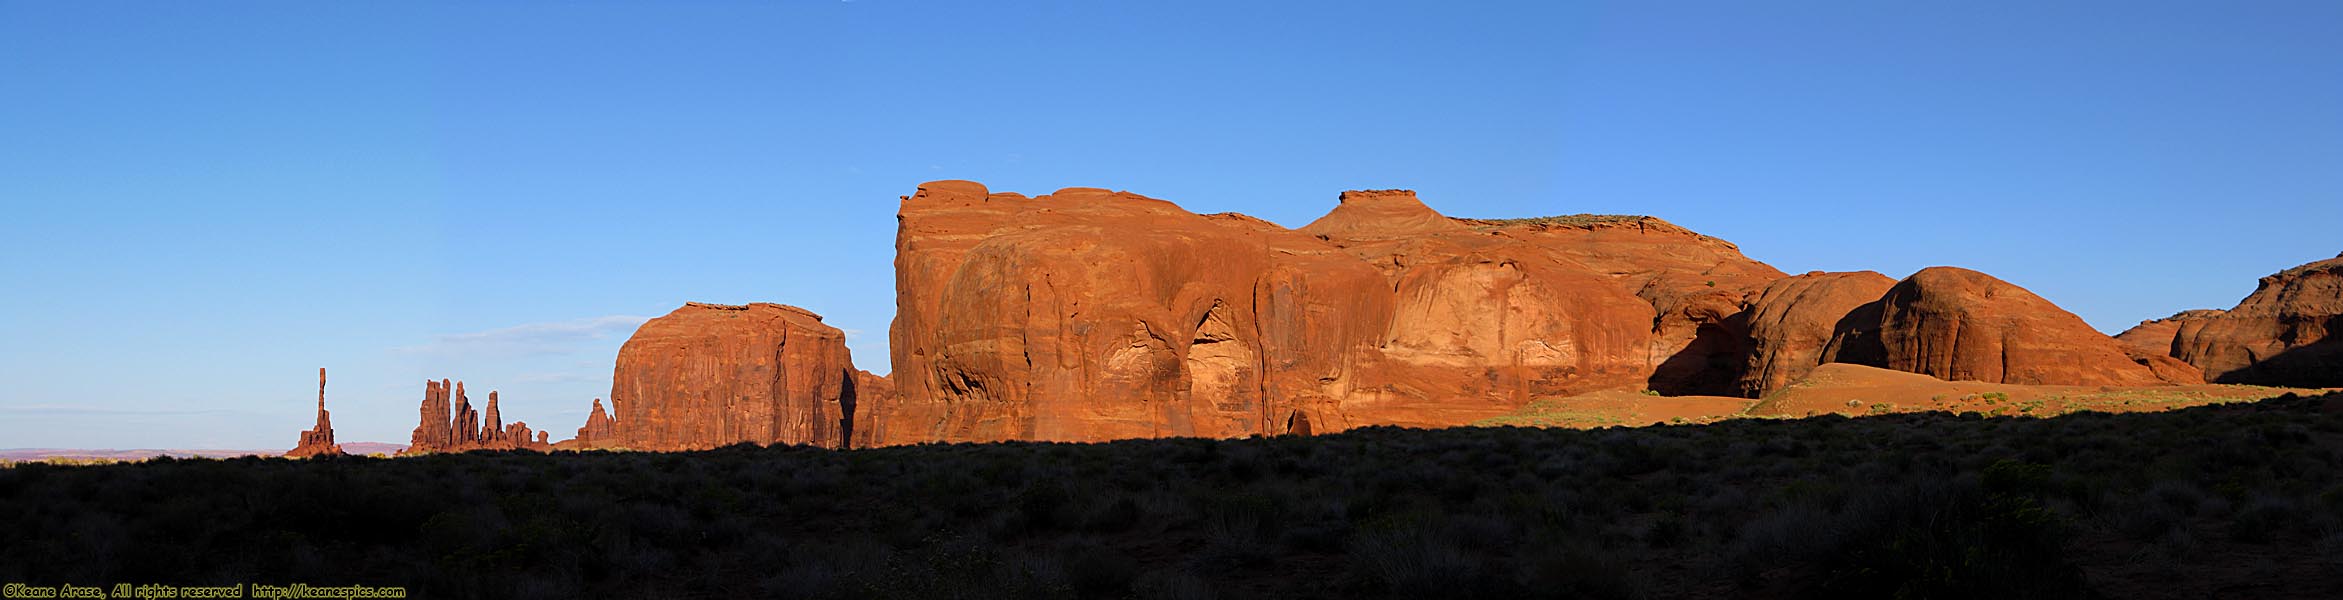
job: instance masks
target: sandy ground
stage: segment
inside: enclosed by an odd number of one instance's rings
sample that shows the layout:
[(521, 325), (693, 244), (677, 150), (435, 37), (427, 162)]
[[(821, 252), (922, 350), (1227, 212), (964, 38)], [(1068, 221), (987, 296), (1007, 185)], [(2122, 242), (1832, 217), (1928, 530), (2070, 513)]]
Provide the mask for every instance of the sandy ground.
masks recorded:
[(1849, 364), (1827, 364), (1761, 399), (1706, 396), (1657, 397), (1635, 390), (1607, 390), (1571, 396), (1542, 398), (1510, 414), (1478, 421), (1474, 425), (1573, 427), (1640, 426), (1659, 424), (1706, 423), (1735, 418), (1788, 418), (1834, 414), (1854, 416), (1925, 411), (1960, 413), (1974, 412), (1991, 416), (2053, 416), (2085, 411), (2114, 412), (2160, 411), (2219, 403), (2253, 401), (2292, 393), (2313, 394), (2331, 390), (2212, 384), (2172, 386), (2041, 386), (1941, 380), (1929, 376)]

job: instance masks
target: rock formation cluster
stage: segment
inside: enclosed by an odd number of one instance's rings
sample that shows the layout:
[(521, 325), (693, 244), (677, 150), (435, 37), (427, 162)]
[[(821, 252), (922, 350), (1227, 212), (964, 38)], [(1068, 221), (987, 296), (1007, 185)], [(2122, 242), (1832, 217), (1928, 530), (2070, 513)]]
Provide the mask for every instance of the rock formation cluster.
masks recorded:
[(575, 438), (555, 444), (523, 423), (502, 424), (498, 395), (492, 391), (484, 411), (473, 408), (461, 382), (428, 381), (408, 453), (457, 452), (476, 450), (626, 449), (671, 451), (715, 448), (738, 443), (819, 445), (826, 447), (869, 446), (870, 434), (850, 419), (858, 403), (891, 393), (887, 379), (854, 369), (841, 331), (823, 323), (821, 317), (802, 308), (770, 303), (728, 305), (693, 302), (642, 325), (621, 349), (615, 369), (610, 408), (597, 399)]
[[(691, 450), (743, 443), (854, 447), (1003, 440), (1093, 441), (1164, 436), (1226, 437), (1330, 432), (1369, 425), (1454, 426), (1509, 413), (1536, 399), (1591, 393), (1766, 397), (1829, 363), (1860, 365), (1956, 381), (2009, 385), (2140, 386), (2217, 382), (2342, 386), (2343, 257), (2278, 272), (2233, 310), (2183, 312), (2110, 338), (2041, 296), (1983, 273), (1951, 267), (1926, 268), (1899, 281), (1874, 272), (1788, 274), (1745, 256), (1731, 243), (1648, 216), (1578, 215), (1523, 219), (1465, 219), (1442, 215), (1405, 190), (1345, 191), (1328, 214), (1297, 230), (1236, 213), (1199, 215), (1162, 200), (1106, 189), (1070, 188), (1034, 198), (965, 181), (938, 181), (901, 198), (896, 262), (897, 315), (889, 333), (892, 373), (881, 377), (854, 368), (842, 332), (811, 311), (783, 304), (689, 304), (643, 324), (618, 353), (608, 411), (599, 398), (567, 449)], [(521, 422), (503, 426), (494, 391), (483, 415), (472, 407), (460, 383), (428, 382), (410, 452), (555, 448)], [(317, 439), (331, 445), (321, 401)]]
[(477, 450), (550, 450), (549, 434), (534, 431), (524, 422), (502, 423), (497, 392), (491, 390), (485, 414), (471, 405), (462, 382), (427, 381), (418, 425), (412, 433), (409, 446), (402, 454), (418, 454), (440, 452), (461, 452)]
[(1936, 267), (1896, 283), (1876, 274), (1814, 273), (1794, 278), (1741, 254), (1735, 245), (1651, 217), (1594, 215), (1498, 220), (1447, 218), (1404, 190), (1347, 191), (1329, 214), (1297, 230), (1236, 214), (1195, 215), (1166, 202), (1123, 192), (1077, 187), (1038, 197), (993, 192), (971, 181), (930, 182), (902, 200), (897, 248), (898, 313), (891, 334), (893, 403), (868, 406), (874, 444), (1020, 439), (1081, 441), (1132, 437), (1278, 435), (1303, 422), (1320, 432), (1376, 424), (1444, 427), (1504, 413), (1535, 398), (1630, 386), (1668, 394), (1762, 394), (1821, 363), (1850, 362), (1954, 379), (2028, 384), (2133, 385), (2195, 382), (2192, 370), (2126, 354), (2121, 344), (2022, 288), (1973, 271)]
[(301, 432), (298, 443), (295, 448), (287, 452), (284, 456), (298, 458), (325, 455), (339, 455), (344, 453), (341, 447), (335, 442), (329, 413), (325, 407), (326, 370), (322, 366), (319, 370), (319, 385), (316, 421), (314, 428)]

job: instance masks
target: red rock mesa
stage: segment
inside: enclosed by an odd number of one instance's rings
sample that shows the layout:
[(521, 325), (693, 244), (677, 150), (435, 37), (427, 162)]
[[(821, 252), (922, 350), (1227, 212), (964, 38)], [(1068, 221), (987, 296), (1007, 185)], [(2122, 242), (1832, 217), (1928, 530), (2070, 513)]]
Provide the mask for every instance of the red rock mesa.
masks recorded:
[[(786, 443), (841, 447), (852, 437), (854, 424), (846, 421), (850, 406), (859, 400), (859, 383), (841, 331), (823, 323), (818, 315), (797, 307), (768, 303), (736, 305), (691, 303), (642, 325), (620, 350), (613, 377), (611, 424), (587, 447), (621, 447), (642, 450), (704, 449), (744, 442), (762, 444)], [(590, 415), (587, 429), (597, 428)]]

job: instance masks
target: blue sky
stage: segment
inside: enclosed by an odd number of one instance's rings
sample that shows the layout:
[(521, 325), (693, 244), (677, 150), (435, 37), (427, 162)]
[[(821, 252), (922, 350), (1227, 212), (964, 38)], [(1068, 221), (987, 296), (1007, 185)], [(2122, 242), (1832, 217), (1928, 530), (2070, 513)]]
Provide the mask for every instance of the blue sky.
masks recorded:
[(635, 324), (689, 301), (776, 301), (812, 308), (849, 333), (858, 366), (885, 372), (895, 201), (926, 179), (965, 178), (1032, 194), (1078, 185), (1132, 190), (1204, 212), (1240, 211), (1296, 227), (1327, 211), (1341, 189), (1410, 187), (1451, 216), (1506, 217), (1590, 212), (1652, 214), (1734, 242), (1784, 271), (1872, 269), (1899, 277), (1932, 264), (1973, 267), (2030, 288), (2110, 332), (2185, 308), (2232, 306), (2263, 275), (2343, 250), (2343, 2), (1659, 2), (1494, 4), (1349, 2), (547, 2), (543, 3), (67, 2), (0, 0), (0, 394), (0, 446), (288, 448), (311, 419), (313, 369), (326, 366), (341, 440), (406, 441), (426, 377), (504, 391), (504, 414), (568, 437), (607, 388), (613, 356)]

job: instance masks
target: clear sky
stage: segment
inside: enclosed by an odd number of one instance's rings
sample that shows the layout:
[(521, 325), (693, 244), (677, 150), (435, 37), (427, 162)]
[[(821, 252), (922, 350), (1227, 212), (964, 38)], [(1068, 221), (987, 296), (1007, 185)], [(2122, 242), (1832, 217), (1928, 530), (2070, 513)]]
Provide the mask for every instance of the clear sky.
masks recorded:
[(1451, 216), (1508, 217), (1590, 212), (1653, 214), (1721, 238), (1786, 271), (1874, 269), (1898, 278), (1932, 264), (1973, 267), (2027, 287), (2111, 332), (2186, 308), (2233, 306), (2264, 275), (2343, 250), (2343, 3), (2333, 2), (1153, 2), (76, 2), (0, 0), (0, 397), (0, 447), (289, 448), (312, 417), (314, 369), (327, 366), (339, 439), (405, 442), (427, 377), (504, 391), (503, 414), (568, 438), (607, 389), (615, 351), (637, 323), (688, 302), (777, 301), (811, 308), (848, 333), (858, 367), (886, 372), (896, 200), (924, 180), (958, 178), (1033, 195), (1075, 185), (1132, 190), (1204, 212), (1239, 211), (1297, 227), (1330, 209), (1341, 189), (1410, 188)]

